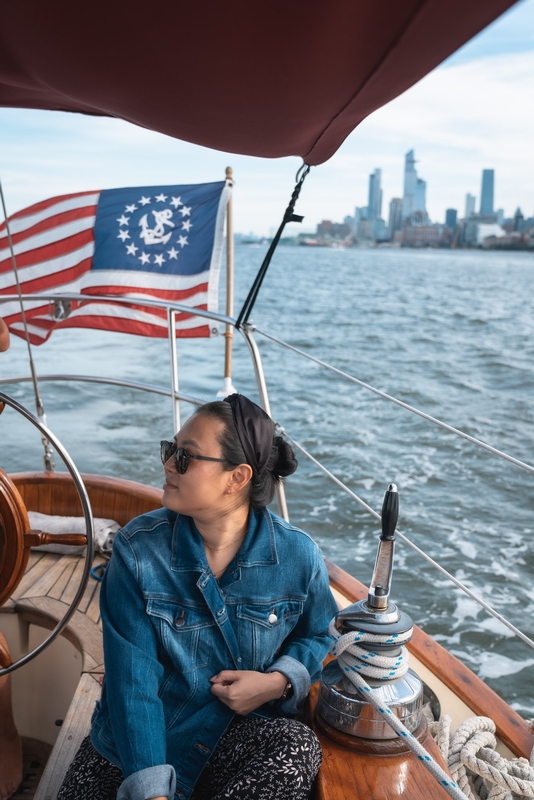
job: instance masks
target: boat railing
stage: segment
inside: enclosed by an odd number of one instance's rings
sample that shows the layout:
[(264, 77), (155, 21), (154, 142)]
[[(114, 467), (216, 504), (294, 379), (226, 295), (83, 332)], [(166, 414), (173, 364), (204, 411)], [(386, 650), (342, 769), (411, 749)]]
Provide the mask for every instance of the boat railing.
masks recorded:
[[(136, 304), (167, 309), (171, 362), (171, 389), (122, 379), (82, 375), (39, 375), (39, 381), (79, 381), (120, 386), (172, 397), (175, 428), (179, 428), (179, 400), (201, 406), (204, 400), (179, 391), (176, 357), (175, 314), (180, 313), (193, 314), (236, 328), (236, 320), (227, 316), (181, 304), (151, 299), (138, 295), (122, 297), (96, 295), (51, 293), (35, 295), (23, 295), (26, 303), (57, 299), (85, 302), (89, 300), (132, 305)], [(255, 333), (276, 344), (359, 386), (449, 432), (533, 474), (534, 467), (406, 403), (264, 331), (258, 329), (251, 322), (237, 328), (247, 343), (253, 364), (260, 401), (263, 408), (272, 416), (266, 382), (259, 348), (254, 337)], [(514, 634), (534, 649), (534, 641), (493, 608), (486, 601), (448, 571), (423, 550), (397, 529), (395, 534), (403, 542)], [(338, 477), (322, 464), (278, 423), (278, 430), (310, 461), (372, 516), (379, 520), (381, 516)], [(288, 520), (284, 489), (280, 487), (277, 496), (279, 513)], [(32, 381), (31, 376), (14, 376), (0, 379), (0, 385)], [(18, 295), (1, 295), (0, 303), (18, 300)]]

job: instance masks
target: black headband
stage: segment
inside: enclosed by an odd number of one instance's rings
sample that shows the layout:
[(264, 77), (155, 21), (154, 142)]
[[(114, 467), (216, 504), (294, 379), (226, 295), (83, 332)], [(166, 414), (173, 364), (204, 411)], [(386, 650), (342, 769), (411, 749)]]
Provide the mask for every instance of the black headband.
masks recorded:
[(252, 468), (255, 475), (260, 476), (264, 471), (270, 456), (272, 448), (275, 425), (271, 418), (256, 404), (243, 395), (235, 393), (226, 397), (224, 401), (229, 403), (232, 409), (233, 418), (236, 430), (248, 463)]

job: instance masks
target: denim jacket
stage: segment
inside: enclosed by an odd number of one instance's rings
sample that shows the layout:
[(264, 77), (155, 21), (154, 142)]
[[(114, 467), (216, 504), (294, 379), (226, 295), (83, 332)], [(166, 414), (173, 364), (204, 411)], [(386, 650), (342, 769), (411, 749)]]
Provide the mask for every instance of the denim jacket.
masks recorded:
[(327, 625), (337, 610), (321, 551), (309, 536), (265, 509), (251, 511), (248, 531), (241, 548), (218, 583), (208, 565), (202, 541), (192, 519), (164, 508), (133, 519), (115, 538), (113, 554), (102, 585), (101, 604), (106, 672), (102, 695), (93, 715), (91, 739), (96, 750), (121, 769), (125, 777), (116, 800), (144, 800), (158, 795), (188, 799), (199, 776), (223, 733), (234, 717), (234, 712), (211, 693), (209, 679), (223, 669), (282, 672), (292, 684), (293, 692), (286, 700), (264, 705), (253, 714), (262, 716), (295, 715), (308, 694), (311, 683), (317, 681), (329, 644)]

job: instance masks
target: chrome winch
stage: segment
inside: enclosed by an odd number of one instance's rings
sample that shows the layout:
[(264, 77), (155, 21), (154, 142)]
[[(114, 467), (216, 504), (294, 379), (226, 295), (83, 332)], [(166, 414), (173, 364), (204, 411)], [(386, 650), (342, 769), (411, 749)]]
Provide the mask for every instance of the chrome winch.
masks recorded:
[[(389, 600), (392, 576), (396, 526), (398, 517), (398, 492), (395, 484), (390, 484), (384, 498), (382, 510), (382, 528), (373, 575), (367, 598), (348, 606), (336, 615), (335, 628), (341, 635), (355, 631), (359, 658), (349, 661), (340, 656), (326, 666), (323, 671), (316, 713), (321, 721), (338, 731), (366, 740), (390, 740), (399, 737), (384, 718), (365, 698), (365, 693), (357, 688), (347, 675), (350, 670), (357, 671), (389, 710), (400, 719), (410, 732), (416, 731), (423, 722), (423, 683), (414, 671), (407, 669), (407, 654), (402, 645), (410, 640), (413, 626), (412, 618)], [(391, 668), (373, 668), (372, 663), (391, 664)], [(381, 677), (372, 677), (379, 672)]]

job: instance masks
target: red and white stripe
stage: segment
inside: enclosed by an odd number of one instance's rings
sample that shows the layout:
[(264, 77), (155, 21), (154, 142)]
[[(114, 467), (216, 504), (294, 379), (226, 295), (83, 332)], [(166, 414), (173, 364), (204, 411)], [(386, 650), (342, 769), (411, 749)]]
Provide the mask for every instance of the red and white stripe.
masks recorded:
[[(94, 227), (100, 192), (82, 192), (48, 199), (16, 213), (8, 219), (22, 294), (65, 293), (127, 297), (133, 299), (131, 304), (94, 301), (73, 302), (71, 312), (65, 320), (54, 319), (54, 303), (48, 300), (24, 302), (30, 340), (34, 344), (44, 343), (57, 328), (78, 327), (102, 329), (154, 337), (166, 338), (168, 334), (167, 313), (165, 309), (151, 308), (138, 301), (151, 299), (177, 303), (206, 310), (211, 295), (209, 272), (190, 276), (168, 276), (137, 271), (107, 270), (90, 271), (94, 252)], [(0, 227), (0, 295), (17, 294), (17, 289), (5, 221)], [(213, 326), (208, 320), (188, 313), (176, 313), (176, 335), (182, 337), (205, 337), (211, 334)], [(24, 329), (19, 302), (0, 303), (0, 313), (12, 333), (24, 337)]]

